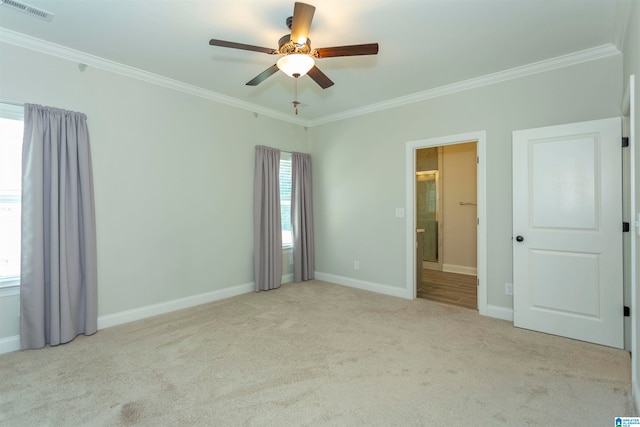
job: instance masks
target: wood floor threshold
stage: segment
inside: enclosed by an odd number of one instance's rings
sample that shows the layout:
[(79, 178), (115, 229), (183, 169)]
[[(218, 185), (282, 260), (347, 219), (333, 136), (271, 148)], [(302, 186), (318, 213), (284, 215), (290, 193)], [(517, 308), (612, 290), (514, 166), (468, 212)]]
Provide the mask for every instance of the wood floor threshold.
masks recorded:
[(445, 304), (457, 306), (465, 308), (477, 310), (477, 280), (476, 276), (453, 273), (434, 270), (424, 269), (423, 274), (422, 283), (417, 290), (417, 297)]

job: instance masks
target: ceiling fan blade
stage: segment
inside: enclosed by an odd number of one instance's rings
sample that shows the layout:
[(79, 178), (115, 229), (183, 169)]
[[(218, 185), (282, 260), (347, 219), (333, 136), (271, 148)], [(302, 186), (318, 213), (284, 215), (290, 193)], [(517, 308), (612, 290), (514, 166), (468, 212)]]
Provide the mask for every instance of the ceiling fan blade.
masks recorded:
[(268, 68), (254, 78), (250, 81), (245, 84), (251, 86), (256, 86), (278, 71), (279, 70), (276, 63), (274, 65)]
[(318, 58), (323, 58), (345, 56), (370, 55), (374, 55), (378, 53), (378, 43), (370, 43), (366, 44), (343, 46), (314, 49), (316, 53)]
[(307, 74), (323, 89), (325, 89), (335, 84), (326, 76), (326, 75), (315, 66), (309, 70)]
[(268, 48), (257, 46), (239, 43), (220, 40), (215, 39), (211, 39), (209, 43), (210, 45), (215, 46), (253, 51), (265, 53), (270, 54), (277, 54), (277, 50), (271, 49), (273, 48)]
[(294, 12), (291, 29), (291, 41), (300, 44), (305, 44), (307, 41), (312, 20), (315, 11), (315, 7), (304, 3), (296, 2), (294, 6)]

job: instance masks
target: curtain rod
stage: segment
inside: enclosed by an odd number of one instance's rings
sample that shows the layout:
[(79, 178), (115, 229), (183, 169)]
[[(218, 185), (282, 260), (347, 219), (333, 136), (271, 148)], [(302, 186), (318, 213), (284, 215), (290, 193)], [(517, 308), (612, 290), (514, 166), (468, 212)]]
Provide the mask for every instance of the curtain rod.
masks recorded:
[(256, 145), (256, 147), (263, 147), (271, 149), (275, 149), (281, 152), (287, 153), (290, 154), (298, 153), (299, 154), (309, 154), (311, 153), (306, 153), (294, 151), (288, 151), (281, 149), (273, 147), (262, 145)]
[(310, 153), (299, 152), (295, 151), (288, 151), (279, 149), (280, 152), (282, 152), (290, 154), (305, 154), (310, 155)]

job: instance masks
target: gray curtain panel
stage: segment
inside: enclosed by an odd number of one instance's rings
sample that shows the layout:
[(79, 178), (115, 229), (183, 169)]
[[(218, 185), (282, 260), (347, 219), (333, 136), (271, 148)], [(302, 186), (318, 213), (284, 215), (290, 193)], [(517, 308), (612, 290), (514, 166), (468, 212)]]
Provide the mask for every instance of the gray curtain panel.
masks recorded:
[(37, 348), (69, 342), (80, 334), (92, 335), (97, 329), (97, 272), (95, 214), (92, 170), (88, 128), (84, 114), (30, 104), (25, 104), (22, 168), (22, 216), (20, 310), (20, 337), (22, 349)]
[(295, 282), (310, 280), (314, 278), (314, 237), (311, 170), (311, 158), (309, 154), (293, 152), (291, 165), (292, 169), (291, 219), (293, 238), (294, 278)]
[(262, 146), (256, 146), (254, 178), (254, 275), (256, 292), (278, 288), (281, 284), (282, 272), (282, 232), (280, 206), (279, 173), (280, 150)]

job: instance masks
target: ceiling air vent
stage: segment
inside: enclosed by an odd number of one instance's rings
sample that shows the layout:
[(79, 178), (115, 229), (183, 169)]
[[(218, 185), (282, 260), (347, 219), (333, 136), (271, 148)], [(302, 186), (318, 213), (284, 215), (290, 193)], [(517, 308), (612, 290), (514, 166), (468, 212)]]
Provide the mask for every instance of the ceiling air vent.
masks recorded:
[(53, 18), (54, 14), (18, 1), (14, 0), (0, 0), (0, 4), (14, 10), (20, 11), (34, 17), (50, 22)]

